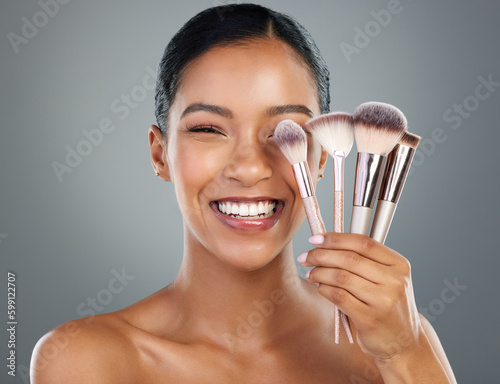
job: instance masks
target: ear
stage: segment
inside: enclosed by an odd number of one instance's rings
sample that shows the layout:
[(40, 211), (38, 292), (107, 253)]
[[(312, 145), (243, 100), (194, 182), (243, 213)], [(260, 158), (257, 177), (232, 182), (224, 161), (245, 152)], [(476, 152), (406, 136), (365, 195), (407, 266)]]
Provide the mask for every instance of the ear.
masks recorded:
[(171, 181), (169, 167), (166, 158), (167, 150), (166, 143), (163, 137), (161, 130), (156, 125), (152, 125), (149, 129), (148, 135), (150, 148), (150, 153), (152, 166), (155, 172), (158, 173), (158, 177), (166, 181)]

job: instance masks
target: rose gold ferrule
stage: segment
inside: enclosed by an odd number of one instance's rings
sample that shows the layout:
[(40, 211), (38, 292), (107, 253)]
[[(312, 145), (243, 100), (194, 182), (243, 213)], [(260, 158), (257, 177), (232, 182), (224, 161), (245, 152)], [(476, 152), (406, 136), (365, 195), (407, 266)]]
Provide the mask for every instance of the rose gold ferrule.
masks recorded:
[(335, 151), (332, 157), (334, 166), (334, 191), (344, 191), (344, 173), (345, 153), (342, 151)]
[(397, 204), (401, 195), (411, 164), (413, 158), (416, 150), (408, 146), (398, 144), (392, 151), (391, 151), (387, 158), (387, 163), (383, 178), (379, 196), (379, 200), (385, 200)]
[(302, 198), (313, 196), (315, 192), (309, 168), (306, 161), (293, 164), (293, 168), (300, 193)]
[(369, 208), (373, 208), (375, 200), (381, 180), (384, 161), (385, 157), (379, 155), (361, 152), (360, 152), (357, 159), (356, 170), (353, 205), (356, 206), (361, 206)]

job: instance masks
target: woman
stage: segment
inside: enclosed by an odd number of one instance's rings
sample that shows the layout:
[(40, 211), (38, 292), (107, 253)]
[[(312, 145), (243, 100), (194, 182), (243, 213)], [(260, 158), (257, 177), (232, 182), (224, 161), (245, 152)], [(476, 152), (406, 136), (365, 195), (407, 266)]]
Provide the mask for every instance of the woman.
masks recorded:
[[(290, 166), (273, 141), (273, 131), (279, 121), (290, 118), (303, 126), (309, 118), (329, 111), (328, 70), (309, 34), (293, 19), (260, 6), (245, 4), (235, 4), (205, 10), (189, 21), (172, 39), (160, 64), (156, 100), (157, 125), (149, 129), (152, 164), (158, 178), (173, 182), (184, 220), (184, 259), (176, 281), (153, 295), (123, 310), (67, 323), (44, 336), (35, 348), (32, 370), (33, 383), (278, 383), (455, 383), (454, 376), (434, 330), (416, 310), (408, 262), (402, 255), (362, 235), (328, 233), (311, 238), (312, 250), (298, 258), (303, 265), (314, 267), (306, 281), (298, 277), (293, 258), (292, 239), (305, 217), (299, 192)], [(334, 343), (333, 314), (334, 304), (350, 317), (356, 343), (350, 345), (344, 335), (339, 346)], [(318, 180), (326, 164), (327, 154), (310, 136), (308, 158), (314, 180)]]

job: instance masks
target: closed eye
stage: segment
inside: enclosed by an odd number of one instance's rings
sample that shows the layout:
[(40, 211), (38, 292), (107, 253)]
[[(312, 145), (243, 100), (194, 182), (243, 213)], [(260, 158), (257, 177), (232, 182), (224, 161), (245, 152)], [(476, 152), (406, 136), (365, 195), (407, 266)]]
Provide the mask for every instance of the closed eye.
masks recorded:
[(214, 128), (212, 124), (208, 124), (210, 125), (204, 125), (191, 127), (187, 126), (186, 129), (187, 131), (192, 132), (210, 133), (221, 134), (222, 136), (222, 133), (216, 129)]

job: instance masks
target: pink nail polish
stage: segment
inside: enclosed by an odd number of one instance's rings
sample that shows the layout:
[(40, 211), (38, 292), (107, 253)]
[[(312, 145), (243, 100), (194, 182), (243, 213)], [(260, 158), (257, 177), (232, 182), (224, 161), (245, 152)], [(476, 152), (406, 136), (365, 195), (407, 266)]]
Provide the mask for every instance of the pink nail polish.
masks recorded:
[(324, 236), (322, 235), (314, 235), (309, 238), (309, 242), (315, 245), (319, 245), (323, 243), (324, 241)]
[(307, 256), (307, 252), (305, 252), (298, 256), (297, 261), (300, 263), (304, 263), (306, 260)]
[(309, 278), (309, 277), (311, 270), (308, 270), (305, 275), (306, 279)]

